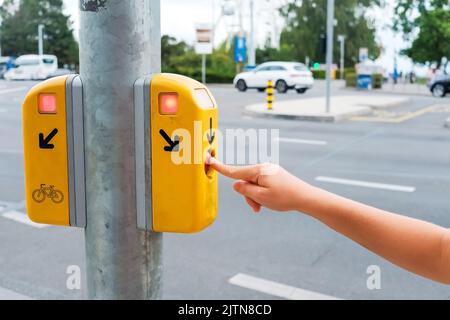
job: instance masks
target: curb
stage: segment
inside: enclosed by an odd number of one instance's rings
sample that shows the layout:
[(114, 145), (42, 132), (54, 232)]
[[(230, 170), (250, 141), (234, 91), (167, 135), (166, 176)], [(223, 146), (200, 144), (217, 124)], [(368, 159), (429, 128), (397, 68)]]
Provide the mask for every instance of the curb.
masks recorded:
[[(401, 91), (399, 92), (381, 89), (382, 90), (376, 89), (374, 89), (368, 92), (376, 94), (397, 95), (412, 96), (431, 97), (432, 97), (431, 93), (423, 92), (424, 93), (418, 92), (407, 92)], [(339, 88), (344, 91), (355, 92), (360, 92), (364, 90), (361, 90), (344, 87)]]
[(410, 103), (412, 99), (410, 98), (409, 98), (405, 100), (407, 101), (402, 101), (390, 103), (388, 103), (382, 106), (371, 105), (370, 103), (365, 104), (359, 106), (365, 106), (369, 107), (373, 110), (383, 110), (392, 109), (403, 106), (404, 105), (407, 103)]
[(338, 115), (302, 115), (282, 114), (278, 113), (274, 110), (270, 111), (257, 111), (245, 110), (244, 115), (261, 117), (262, 118), (275, 118), (280, 119), (295, 120), (317, 122), (329, 122), (329, 123), (342, 121), (355, 116), (369, 115), (373, 110), (369, 107), (364, 106), (359, 110)]

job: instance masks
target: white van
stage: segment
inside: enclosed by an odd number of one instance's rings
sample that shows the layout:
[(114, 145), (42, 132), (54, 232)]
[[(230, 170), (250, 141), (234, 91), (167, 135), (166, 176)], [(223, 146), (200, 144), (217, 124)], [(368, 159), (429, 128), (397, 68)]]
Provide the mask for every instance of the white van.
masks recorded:
[(16, 67), (10, 70), (3, 75), (6, 80), (44, 80), (49, 78), (57, 71), (58, 67), (58, 61), (56, 56), (52, 55), (22, 55), (16, 59), (15, 63)]

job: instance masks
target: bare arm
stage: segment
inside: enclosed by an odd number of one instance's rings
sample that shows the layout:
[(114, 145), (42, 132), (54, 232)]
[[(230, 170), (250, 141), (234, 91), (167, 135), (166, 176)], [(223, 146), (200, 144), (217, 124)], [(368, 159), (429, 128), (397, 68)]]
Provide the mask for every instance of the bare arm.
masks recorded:
[(247, 202), (255, 212), (259, 212), (262, 206), (275, 210), (282, 211), (296, 210), (307, 214), (323, 222), (331, 228), (353, 240), (373, 252), (401, 267), (415, 273), (439, 282), (450, 284), (450, 230), (430, 223), (381, 210), (341, 197), (310, 185), (297, 178), (278, 166), (272, 165), (260, 165), (244, 167), (227, 166), (211, 158), (211, 165), (220, 173), (230, 178), (239, 180), (234, 185), (235, 190), (244, 196)]

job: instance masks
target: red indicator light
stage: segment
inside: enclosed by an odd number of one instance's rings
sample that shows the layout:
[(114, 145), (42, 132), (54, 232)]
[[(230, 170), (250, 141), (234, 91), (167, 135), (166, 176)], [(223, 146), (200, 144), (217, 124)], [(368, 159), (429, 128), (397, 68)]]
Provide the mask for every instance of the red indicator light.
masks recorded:
[(38, 105), (38, 109), (39, 113), (44, 114), (57, 114), (56, 97), (54, 94), (40, 94), (39, 97)]
[(178, 109), (178, 94), (174, 93), (165, 93), (160, 95), (160, 113), (164, 115), (173, 115), (177, 113)]

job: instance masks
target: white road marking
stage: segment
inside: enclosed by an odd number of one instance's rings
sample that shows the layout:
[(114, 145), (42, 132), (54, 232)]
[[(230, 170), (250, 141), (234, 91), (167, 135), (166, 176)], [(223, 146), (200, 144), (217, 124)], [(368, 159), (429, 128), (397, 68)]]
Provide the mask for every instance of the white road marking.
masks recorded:
[(4, 108), (0, 108), (0, 113), (4, 113), (8, 111)]
[(410, 193), (415, 191), (416, 189), (415, 187), (409, 186), (396, 185), (364, 181), (345, 179), (330, 177), (323, 176), (319, 176), (315, 178), (316, 181), (332, 183), (339, 184), (357, 186), (368, 188), (381, 189), (393, 191), (406, 192)]
[(240, 273), (229, 279), (229, 283), (234, 285), (264, 293), (282, 298), (293, 300), (341, 300), (335, 297), (315, 292), (302, 289), (260, 278)]
[(28, 88), (24, 86), (23, 86), (20, 87), (12, 88), (0, 90), (0, 94), (11, 93), (25, 90), (26, 89)]
[(5, 288), (0, 287), (0, 300), (31, 300), (33, 299), (29, 297), (10, 290)]
[(302, 144), (319, 145), (326, 145), (329, 143), (325, 141), (315, 140), (298, 139), (292, 138), (285, 138), (281, 137), (277, 139), (277, 140), (281, 142), (292, 143)]
[(1, 153), (8, 154), (23, 154), (23, 150), (9, 149), (0, 149), (0, 155)]
[(50, 225), (42, 224), (38, 224), (30, 220), (27, 215), (23, 213), (18, 211), (12, 210), (13, 211), (8, 211), (2, 214), (3, 217), (14, 221), (23, 224), (40, 229), (48, 227)]

